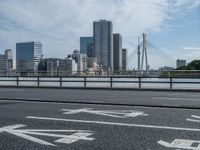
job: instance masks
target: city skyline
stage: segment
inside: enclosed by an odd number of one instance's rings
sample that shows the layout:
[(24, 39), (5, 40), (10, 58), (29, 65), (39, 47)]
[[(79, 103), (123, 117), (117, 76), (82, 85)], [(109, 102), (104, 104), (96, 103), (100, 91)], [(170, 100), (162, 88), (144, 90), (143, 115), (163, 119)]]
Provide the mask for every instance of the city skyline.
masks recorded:
[[(150, 1), (141, 0), (113, 1), (112, 0), (104, 1), (95, 0), (91, 1), (78, 2), (78, 0), (68, 1), (61, 0), (58, 2), (54, 0), (48, 1), (48, 3), (38, 1), (40, 5), (36, 5), (35, 1), (26, 2), (23, 0), (17, 1), (9, 0), (7, 1), (0, 1), (1, 8), (0, 9), (0, 20), (1, 24), (0, 33), (0, 53), (9, 48), (15, 51), (15, 43), (20, 42), (33, 41), (41, 41), (44, 46), (44, 55), (47, 57), (62, 57), (70, 53), (75, 49), (79, 49), (79, 38), (82, 36), (92, 36), (92, 22), (101, 19), (106, 19), (113, 22), (114, 33), (120, 33), (123, 37), (123, 47), (127, 48), (130, 54), (137, 46), (137, 37), (141, 35), (142, 32), (146, 32), (151, 41), (172, 57), (177, 56), (176, 58), (187, 59), (187, 61), (200, 58), (200, 20), (200, 9), (199, 11), (200, 3), (198, 0), (185, 0), (184, 2), (179, 0), (165, 0), (161, 2), (160, 0)], [(109, 8), (101, 10), (101, 7)], [(132, 64), (137, 65), (133, 61)], [(86, 7), (79, 7), (83, 5)], [(105, 10), (109, 10), (106, 13)]]

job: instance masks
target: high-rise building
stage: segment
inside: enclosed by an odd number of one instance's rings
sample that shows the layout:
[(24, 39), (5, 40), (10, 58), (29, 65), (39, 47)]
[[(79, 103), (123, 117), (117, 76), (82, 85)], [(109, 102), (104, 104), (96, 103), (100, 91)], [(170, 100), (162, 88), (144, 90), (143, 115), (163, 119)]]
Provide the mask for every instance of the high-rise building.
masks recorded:
[(82, 54), (86, 54), (88, 58), (89, 57), (94, 57), (94, 38), (92, 37), (80, 37), (80, 53)]
[(127, 49), (122, 49), (122, 70), (127, 70)]
[(183, 60), (179, 59), (175, 62), (177, 63), (177, 68), (179, 68), (185, 66), (186, 66), (186, 60)]
[(32, 72), (36, 72), (38, 70), (38, 66), (39, 62), (42, 57), (42, 43), (38, 42), (25, 42), (21, 43), (16, 43), (16, 71), (20, 73), (25, 72), (23, 73)]
[(7, 55), (3, 54), (0, 54), (0, 74), (5, 75), (7, 73), (8, 67), (8, 59)]
[(122, 68), (122, 36), (119, 34), (113, 34), (113, 58), (114, 60), (113, 65), (114, 71), (120, 71)]
[(13, 50), (8, 49), (6, 49), (4, 54), (0, 54), (0, 73), (6, 75), (7, 75), (12, 71), (13, 67), (12, 51)]
[(8, 71), (11, 71), (13, 68), (13, 59), (12, 50), (10, 49), (6, 49), (5, 52), (6, 57), (7, 55), (8, 61)]
[(108, 70), (110, 67), (112, 70), (113, 64), (113, 27), (112, 22), (105, 20), (101, 20), (99, 21), (95, 21), (93, 24), (93, 28), (94, 46), (95, 57), (97, 58), (97, 64), (103, 67), (103, 69)]

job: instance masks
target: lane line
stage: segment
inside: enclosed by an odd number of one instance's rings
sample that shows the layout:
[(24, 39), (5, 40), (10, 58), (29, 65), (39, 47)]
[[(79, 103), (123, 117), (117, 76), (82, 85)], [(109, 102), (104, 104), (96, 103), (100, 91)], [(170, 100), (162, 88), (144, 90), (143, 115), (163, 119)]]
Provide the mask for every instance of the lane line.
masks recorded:
[(9, 100), (0, 100), (0, 104), (2, 102), (12, 102), (21, 103), (21, 101)]
[(59, 121), (68, 122), (81, 123), (96, 124), (107, 125), (122, 126), (131, 127), (148, 128), (159, 129), (172, 130), (189, 131), (200, 132), (200, 129), (190, 128), (182, 128), (176, 127), (160, 126), (149, 125), (135, 124), (122, 123), (110, 122), (97, 121), (83, 120), (70, 119), (56, 118), (42, 117), (32, 116), (28, 116), (25, 118), (30, 119), (44, 120), (53, 121)]
[(189, 101), (187, 100), (192, 101), (200, 101), (200, 99), (196, 99), (186, 98), (182, 98), (168, 97), (152, 97), (153, 100), (180, 100)]
[(166, 94), (169, 96), (189, 96), (194, 97), (199, 96), (200, 98), (200, 94), (188, 93), (175, 93), (177, 94), (173, 93), (175, 94)]
[(186, 121), (195, 122), (200, 122), (200, 120), (192, 119), (188, 119), (190, 118), (186, 119)]

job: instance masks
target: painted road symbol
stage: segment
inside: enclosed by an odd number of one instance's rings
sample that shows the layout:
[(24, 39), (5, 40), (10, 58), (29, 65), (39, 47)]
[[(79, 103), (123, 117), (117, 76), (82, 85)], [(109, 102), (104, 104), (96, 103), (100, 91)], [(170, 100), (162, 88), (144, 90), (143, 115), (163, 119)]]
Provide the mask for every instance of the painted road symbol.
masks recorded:
[(158, 141), (158, 145), (159, 144), (167, 148), (171, 148), (185, 150), (200, 150), (200, 141), (188, 140), (180, 139), (176, 139), (171, 143), (170, 143), (163, 141), (162, 140)]
[(64, 109), (60, 110), (63, 111), (63, 114), (68, 115), (80, 113), (86, 113), (99, 115), (111, 117), (118, 118), (126, 118), (131, 117), (144, 116), (148, 116), (148, 114), (145, 114), (145, 113), (141, 111), (131, 110), (95, 110), (92, 108), (84, 108), (80, 109)]
[[(43, 136), (57, 138), (59, 139), (55, 141), (55, 143), (70, 144), (78, 141), (81, 140), (91, 141), (95, 139), (87, 136), (91, 136), (93, 134), (91, 131), (83, 130), (48, 130), (30, 129), (31, 130), (25, 129), (17, 129), (20, 128), (24, 127), (27, 125), (17, 124), (15, 125), (7, 126), (0, 128), (0, 133), (5, 132), (16, 136), (42, 145), (53, 146), (57, 146), (54, 144), (29, 135)], [(70, 135), (59, 134), (55, 134), (57, 133), (74, 133)]]
[(189, 121), (194, 122), (199, 122), (200, 124), (200, 116), (192, 115), (191, 118), (188, 118), (185, 120)]

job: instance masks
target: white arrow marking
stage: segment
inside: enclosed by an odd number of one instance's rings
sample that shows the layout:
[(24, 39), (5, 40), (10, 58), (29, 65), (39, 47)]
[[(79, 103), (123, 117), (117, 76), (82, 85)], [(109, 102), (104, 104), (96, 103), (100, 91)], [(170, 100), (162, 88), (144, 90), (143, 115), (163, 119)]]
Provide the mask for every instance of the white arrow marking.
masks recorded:
[(191, 117), (195, 119), (187, 118), (186, 121), (195, 122), (200, 122), (200, 116), (192, 115)]
[(84, 108), (80, 109), (62, 109), (61, 111), (65, 112), (62, 114), (73, 115), (71, 114), (83, 113), (81, 112), (87, 113), (99, 115), (111, 117), (118, 118), (126, 118), (131, 117), (144, 116), (148, 116), (148, 114), (145, 114), (145, 113), (141, 111), (129, 110), (93, 110), (93, 108)]
[[(30, 136), (30, 135), (34, 135), (43, 136), (51, 137), (62, 138), (57, 140), (54, 142), (66, 144), (70, 144), (77, 141), (81, 140), (85, 140), (90, 141), (94, 140), (94, 138), (87, 137), (93, 134), (91, 131), (83, 130), (39, 130), (35, 129), (31, 130), (23, 129), (18, 129), (19, 128), (24, 127), (27, 125), (15, 124), (17, 125), (13, 125), (0, 128), (0, 133), (2, 132), (6, 132), (17, 136), (30, 141), (43, 145), (53, 146), (57, 146), (56, 145), (46, 141)], [(75, 133), (71, 135), (53, 134), (51, 132), (58, 132), (56, 133), (63, 132), (75, 132)], [(50, 133), (46, 133), (46, 132), (50, 132)], [(17, 128), (18, 130), (16, 130)]]
[(162, 140), (158, 141), (158, 144), (162, 145), (163, 147), (172, 148), (180, 149), (191, 150), (200, 150), (200, 141), (188, 140), (180, 139), (176, 139), (171, 143), (170, 143), (163, 141)]
[(93, 140), (95, 139), (93, 138), (89, 138), (87, 137), (93, 134), (90, 133), (76, 133), (67, 137), (65, 137), (54, 142), (62, 143), (69, 144), (70, 144), (77, 141), (77, 137), (79, 139), (92, 141)]

